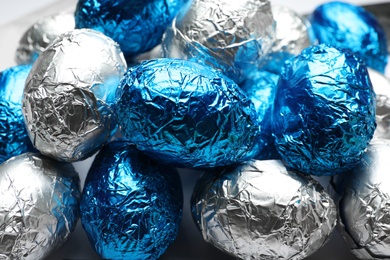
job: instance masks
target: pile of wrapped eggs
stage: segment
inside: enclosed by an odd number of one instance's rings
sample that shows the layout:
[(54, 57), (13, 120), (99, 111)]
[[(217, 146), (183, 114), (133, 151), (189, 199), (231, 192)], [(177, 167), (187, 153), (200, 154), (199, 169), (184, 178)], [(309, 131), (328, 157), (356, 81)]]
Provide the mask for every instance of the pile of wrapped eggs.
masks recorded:
[[(327, 241), (337, 224), (353, 254), (360, 259), (384, 259), (390, 257), (389, 218), (390, 186), (386, 177), (390, 152), (390, 80), (383, 76), (388, 57), (386, 35), (374, 16), (360, 7), (341, 2), (329, 2), (317, 7), (307, 19), (286, 7), (274, 4), (267, 0), (169, 0), (131, 1), (79, 0), (74, 14), (59, 14), (43, 18), (29, 28), (21, 38), (15, 59), (19, 65), (0, 72), (0, 259), (45, 259), (67, 240), (79, 218), (93, 248), (103, 259), (158, 259), (176, 239), (183, 212), (183, 190), (178, 169), (185, 168), (201, 170), (203, 174), (194, 187), (191, 200), (191, 211), (194, 221), (204, 240), (227, 254), (240, 259), (304, 259), (320, 249)], [(83, 188), (72, 163), (84, 160), (95, 155)], [(331, 176), (335, 192), (330, 195), (312, 176)], [(160, 50), (158, 57), (145, 53), (154, 49)]]

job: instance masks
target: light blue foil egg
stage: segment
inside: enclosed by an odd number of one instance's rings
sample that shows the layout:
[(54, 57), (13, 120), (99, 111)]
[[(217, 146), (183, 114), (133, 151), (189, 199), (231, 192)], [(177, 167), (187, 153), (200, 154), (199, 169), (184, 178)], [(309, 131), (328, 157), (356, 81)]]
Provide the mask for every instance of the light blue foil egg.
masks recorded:
[(272, 109), (275, 97), (276, 89), (279, 77), (279, 75), (263, 70), (259, 70), (251, 73), (247, 78), (240, 86), (247, 96), (254, 104), (261, 127), (261, 136), (259, 140), (259, 147), (261, 148), (259, 152), (256, 156), (256, 159), (261, 159), (265, 160), (270, 159), (279, 159), (280, 157), (275, 147), (271, 124), (272, 116)]
[(207, 168), (242, 162), (250, 159), (257, 154), (259, 147), (258, 139), (260, 132), (260, 127), (253, 104), (245, 95), (243, 91), (231, 80), (210, 67), (184, 60), (166, 59), (145, 61), (140, 65), (130, 69), (125, 75), (117, 92), (117, 106), (116, 113), (119, 124), (125, 137), (135, 143), (137, 147), (159, 162), (177, 167)]
[(126, 0), (113, 1), (109, 0), (79, 0), (75, 12), (76, 28), (88, 28), (100, 31), (110, 37), (118, 43), (126, 57), (132, 57), (138, 54), (148, 51), (160, 43), (163, 33), (179, 11), (189, 0), (134, 0), (130, 1)]
[(320, 175), (333, 175), (353, 168), (358, 164), (368, 144), (372, 138), (376, 127), (375, 118), (375, 107), (376, 99), (366, 66), (354, 55), (350, 51), (345, 51), (326, 45), (319, 45), (305, 49), (300, 55), (286, 63), (278, 82), (273, 111), (272, 127), (276, 147), (284, 160), (292, 167), (307, 174)]
[(387, 40), (384, 30), (375, 17), (370, 13), (361, 7), (346, 3), (336, 1), (324, 4), (316, 8), (310, 19), (313, 30), (320, 43), (324, 43), (332, 45), (336, 47), (346, 48), (353, 52), (358, 56), (370, 67), (383, 73), (388, 61)]
[(16, 66), (5, 70), (0, 73), (0, 150), (0, 163), (14, 156), (30, 151), (34, 150), (33, 146), (28, 136), (23, 118), (22, 109), (22, 99), (23, 91), (26, 79), (31, 69), (31, 65), (24, 65), (20, 66)]
[(165, 166), (161, 167), (143, 154), (127, 141), (118, 141), (105, 145), (95, 159), (87, 176), (81, 203), (81, 221), (90, 241), (97, 253), (105, 259), (157, 259), (175, 239), (177, 235), (182, 214), (183, 195), (180, 179), (176, 170)]

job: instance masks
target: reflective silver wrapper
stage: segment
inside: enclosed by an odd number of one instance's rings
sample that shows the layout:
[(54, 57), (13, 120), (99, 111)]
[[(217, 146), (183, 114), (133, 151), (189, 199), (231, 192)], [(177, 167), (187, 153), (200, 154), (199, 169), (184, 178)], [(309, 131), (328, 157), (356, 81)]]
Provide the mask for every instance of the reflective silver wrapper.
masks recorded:
[(378, 139), (372, 141), (359, 166), (355, 168), (351, 174), (345, 175), (344, 183), (344, 193), (339, 203), (340, 221), (344, 236), (351, 249), (352, 253), (360, 259), (390, 259), (390, 213), (389, 209), (390, 201), (390, 180), (389, 176), (390, 162), (390, 140)]
[(377, 126), (374, 134), (374, 138), (390, 139), (390, 80), (380, 73), (372, 69), (368, 68), (369, 75), (376, 95), (376, 122)]
[(99, 32), (87, 29), (73, 31), (63, 35), (55, 40), (39, 57), (35, 63), (26, 81), (23, 100), (23, 113), (29, 136), (34, 146), (42, 153), (58, 160), (71, 162), (82, 160), (92, 155), (105, 143), (110, 139), (116, 129), (116, 121), (113, 111), (115, 100), (115, 93), (120, 80), (126, 69), (126, 63), (118, 45), (112, 40)]
[(243, 80), (248, 71), (258, 68), (261, 60), (268, 51), (273, 41), (274, 35), (274, 23), (270, 4), (268, 0), (248, 0), (240, 1), (218, 0), (193, 0), (187, 11), (183, 10), (174, 20), (171, 26), (167, 30), (163, 38), (162, 46), (164, 57), (188, 59), (207, 64), (221, 71), (226, 75), (238, 83)]
[(292, 57), (300, 54), (303, 50), (311, 45), (311, 40), (308, 27), (310, 23), (307, 19), (299, 15), (295, 12), (287, 7), (280, 5), (272, 4), (272, 11), (275, 22), (275, 32), (276, 30), (275, 38), (271, 47), (270, 52), (265, 58), (260, 66), (264, 70), (279, 74), (283, 66), (285, 61)]
[(273, 160), (267, 161), (257, 161), (253, 160), (246, 164), (217, 172), (206, 173), (199, 179), (195, 187), (191, 202), (193, 216), (202, 233), (204, 239), (223, 251), (241, 259), (303, 259), (316, 251), (326, 242), (336, 223), (337, 214), (334, 202), (318, 183), (311, 178), (288, 171), (280, 161)]
[(79, 214), (80, 187), (78, 174), (70, 163), (62, 163), (39, 154), (28, 153), (11, 158), (0, 166), (0, 259), (15, 259), (38, 260), (44, 258), (66, 241), (76, 224)]
[(69, 13), (61, 13), (45, 17), (42, 18), (32, 25), (23, 35), (19, 42), (16, 52), (16, 57), (15, 57), (17, 64), (29, 64), (34, 62), (37, 58), (45, 49), (49, 44), (53, 42), (55, 38), (62, 34), (70, 31), (75, 28), (75, 20), (73, 14)]

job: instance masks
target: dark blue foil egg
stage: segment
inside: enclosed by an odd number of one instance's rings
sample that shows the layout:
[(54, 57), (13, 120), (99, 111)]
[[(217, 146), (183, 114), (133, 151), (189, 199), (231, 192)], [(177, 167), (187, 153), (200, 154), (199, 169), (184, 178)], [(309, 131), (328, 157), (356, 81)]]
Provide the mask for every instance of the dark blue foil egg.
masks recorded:
[(88, 173), (81, 201), (81, 216), (82, 224), (92, 245), (98, 254), (105, 259), (157, 259), (176, 238), (182, 214), (183, 197), (180, 179), (176, 170), (172, 168), (159, 166), (128, 143), (124, 141), (117, 141), (104, 146), (96, 157)]
[(258, 139), (260, 132), (260, 127), (253, 104), (245, 95), (243, 91), (231, 80), (210, 67), (184, 60), (169, 59), (149, 60), (127, 71), (117, 92), (117, 107), (116, 111), (119, 124), (125, 137), (135, 143), (137, 147), (159, 162), (178, 167), (206, 168), (227, 165), (244, 161), (250, 159), (257, 154), (259, 147)]
[(76, 9), (75, 14), (76, 28), (90, 28), (102, 32), (111, 38), (119, 44), (125, 56), (132, 57), (149, 50), (158, 45), (161, 41), (162, 36), (168, 26), (182, 7), (189, 1), (187, 0), (134, 0), (130, 1), (126, 0), (119, 0), (115, 1), (109, 0), (79, 0)]
[(276, 147), (284, 160), (292, 167), (307, 174), (320, 175), (332, 175), (343, 172), (352, 168), (358, 164), (375, 131), (375, 94), (365, 65), (354, 55), (350, 52), (341, 50), (330, 46), (322, 44), (305, 49), (302, 54), (287, 62), (284, 67), (278, 83), (274, 105), (272, 127)]
[(313, 30), (320, 43), (324, 43), (332, 45), (336, 47), (345, 48), (349, 49), (362, 59), (370, 67), (383, 73), (387, 64), (388, 60), (387, 42), (384, 30), (375, 17), (370, 13), (361, 7), (346, 3), (336, 1), (327, 3), (317, 7), (310, 18)]
[(247, 96), (254, 104), (261, 127), (261, 132), (259, 142), (260, 151), (255, 158), (264, 160), (273, 159), (279, 159), (280, 157), (274, 145), (274, 139), (272, 135), (272, 129), (271, 125), (272, 111), (279, 75), (263, 70), (258, 70), (249, 74), (247, 78), (240, 86)]
[(29, 65), (16, 66), (5, 70), (0, 73), (0, 150), (0, 163), (14, 156), (30, 151), (34, 150), (26, 130), (22, 112), (22, 98), (25, 82), (31, 68), (30, 64)]

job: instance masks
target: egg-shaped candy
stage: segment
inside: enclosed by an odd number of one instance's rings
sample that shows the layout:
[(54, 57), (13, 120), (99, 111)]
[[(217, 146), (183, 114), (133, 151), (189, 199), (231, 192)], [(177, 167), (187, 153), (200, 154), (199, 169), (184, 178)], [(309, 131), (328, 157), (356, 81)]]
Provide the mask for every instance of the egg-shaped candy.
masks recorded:
[(75, 28), (75, 23), (73, 14), (69, 13), (61, 13), (41, 18), (36, 22), (24, 33), (19, 42), (16, 53), (16, 62), (19, 64), (29, 64), (34, 62), (37, 58), (54, 39), (60, 35), (69, 32)]
[(303, 50), (311, 45), (310, 28), (310, 22), (305, 18), (301, 16), (289, 8), (278, 4), (272, 4), (272, 12), (275, 23), (275, 38), (269, 52), (265, 57), (260, 66), (261, 69), (277, 74), (281, 74), (280, 73), (285, 61), (295, 56), (300, 54)]
[(190, 0), (131, 0), (133, 1), (123, 0), (112, 1), (106, 0), (79, 0), (75, 12), (76, 28), (88, 28), (100, 31), (114, 40), (119, 44), (126, 57), (132, 58), (136, 55), (152, 49), (160, 43), (163, 33), (179, 11)]
[(52, 252), (65, 242), (75, 227), (79, 216), (79, 207), (80, 191), (78, 174), (70, 163), (59, 162), (37, 153), (26, 153), (12, 158), (0, 165), (0, 259), (18, 259), (35, 260), (44, 259)]
[(374, 138), (385, 139), (390, 139), (390, 80), (380, 73), (372, 69), (368, 69), (369, 74), (371, 82), (372, 82), (373, 88), (376, 94), (376, 122), (377, 126), (374, 134)]
[(261, 132), (259, 140), (260, 144), (259, 147), (261, 148), (255, 158), (264, 160), (271, 159), (279, 159), (280, 157), (274, 145), (274, 138), (272, 135), (272, 127), (271, 123), (272, 117), (272, 109), (275, 97), (276, 89), (279, 75), (263, 70), (256, 70), (249, 74), (245, 80), (240, 85), (241, 88), (247, 96), (254, 104), (257, 115), (261, 128)]
[(318, 6), (314, 11), (310, 18), (313, 30), (315, 35), (318, 39), (319, 43), (329, 44), (341, 48), (346, 48), (353, 52), (358, 56), (370, 67), (383, 73), (387, 64), (388, 60), (387, 40), (384, 30), (376, 18), (362, 7), (347, 3), (335, 1)]
[(129, 69), (121, 83), (117, 93), (117, 102), (116, 113), (119, 124), (125, 137), (132, 141), (137, 147), (159, 162), (178, 167), (206, 168), (226, 165), (244, 161), (252, 158), (257, 152), (259, 148), (258, 140), (260, 128), (253, 104), (233, 81), (209, 67), (184, 60), (168, 59), (159, 59), (144, 62), (138, 66)]
[(160, 166), (144, 155), (128, 142), (124, 141), (115, 141), (103, 147), (95, 159), (88, 173), (82, 196), (81, 207), (81, 216), (82, 224), (92, 245), (98, 254), (105, 259), (156, 259), (162, 255), (168, 247), (175, 239), (177, 235), (182, 214), (183, 197), (181, 183), (178, 173), (174, 168)]
[(272, 43), (274, 36), (274, 23), (272, 15), (271, 6), (268, 0), (248, 0), (240, 1), (218, 0), (193, 0), (187, 12), (183, 12), (179, 13), (165, 33), (162, 44), (164, 57), (189, 59), (199, 63), (203, 63), (221, 71), (226, 75), (238, 83), (240, 83), (251, 70), (257, 69), (261, 60), (268, 51)]
[(336, 225), (337, 212), (334, 202), (318, 183), (310, 178), (295, 172), (288, 171), (280, 161), (273, 160), (263, 161), (252, 160), (243, 165), (205, 173), (196, 183), (191, 201), (191, 208), (193, 217), (203, 236), (203, 239), (223, 251), (240, 259), (304, 259), (322, 247)]
[(339, 203), (340, 222), (344, 236), (352, 253), (360, 259), (390, 259), (390, 238), (388, 235), (390, 231), (389, 222), (389, 213), (388, 206), (390, 202), (390, 180), (389, 175), (390, 163), (389, 159), (390, 153), (390, 140), (378, 140), (371, 142), (359, 165), (352, 170), (351, 174), (340, 176), (344, 179), (337, 180), (342, 181), (343, 189), (343, 194)]
[(30, 151), (34, 150), (27, 133), (23, 118), (22, 109), (22, 98), (25, 81), (30, 71), (31, 67), (30, 65), (21, 65), (19, 66), (12, 67), (0, 72), (0, 163), (14, 156)]
[(375, 95), (366, 66), (355, 55), (350, 52), (326, 45), (319, 45), (305, 49), (302, 54), (285, 63), (282, 73), (279, 78), (273, 110), (272, 129), (276, 147), (280, 155), (289, 166), (306, 174), (319, 175), (332, 175), (346, 171), (356, 166), (359, 162), (368, 144), (372, 138), (376, 127), (375, 118)]
[(101, 146), (111, 138), (117, 126), (113, 110), (116, 90), (121, 78), (126, 70), (126, 63), (119, 47), (114, 41), (99, 32), (87, 29), (74, 30), (59, 37), (39, 56), (32, 68), (25, 85), (23, 103), (23, 112), (29, 136), (35, 146), (41, 153), (58, 160), (71, 162), (85, 159), (99, 150)]

